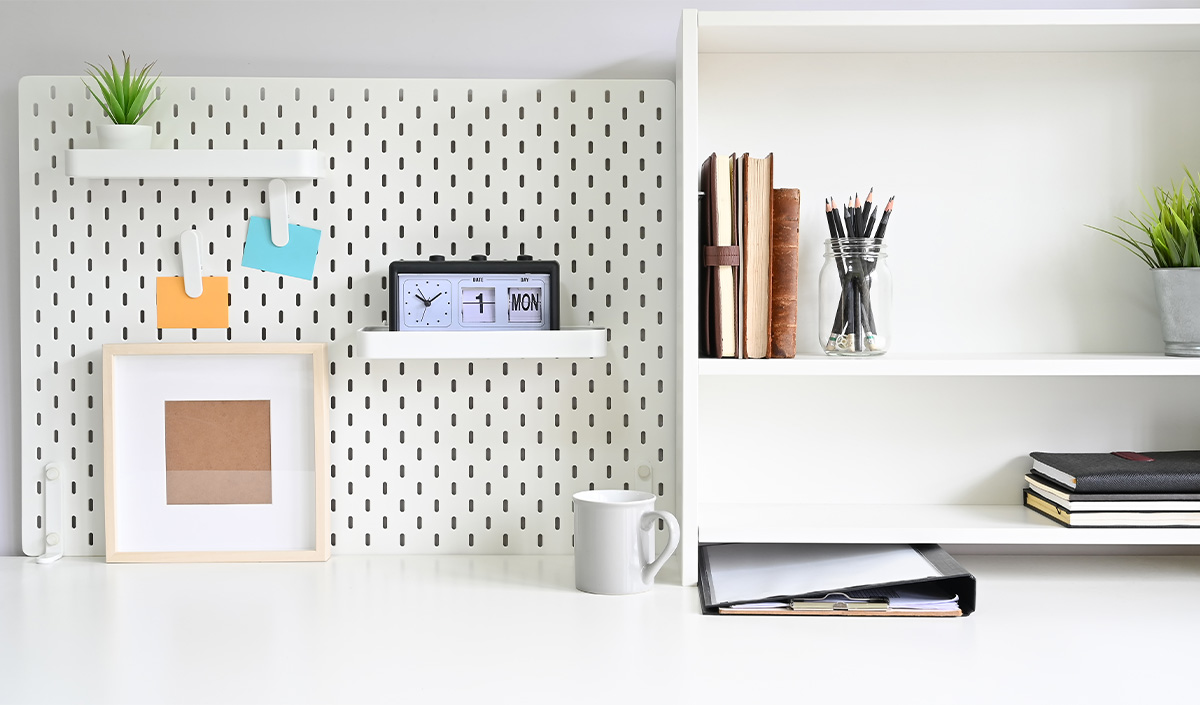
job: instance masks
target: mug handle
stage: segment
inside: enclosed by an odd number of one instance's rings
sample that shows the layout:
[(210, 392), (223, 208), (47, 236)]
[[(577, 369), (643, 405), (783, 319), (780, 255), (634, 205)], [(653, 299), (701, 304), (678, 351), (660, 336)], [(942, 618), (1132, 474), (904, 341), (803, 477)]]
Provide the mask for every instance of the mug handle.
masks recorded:
[(650, 510), (643, 515), (641, 521), (641, 528), (646, 531), (653, 531), (655, 518), (661, 518), (666, 524), (668, 532), (668, 541), (667, 546), (653, 562), (643, 568), (642, 573), (643, 583), (652, 584), (655, 577), (676, 549), (680, 539), (680, 529), (677, 519), (669, 512), (658, 510)]

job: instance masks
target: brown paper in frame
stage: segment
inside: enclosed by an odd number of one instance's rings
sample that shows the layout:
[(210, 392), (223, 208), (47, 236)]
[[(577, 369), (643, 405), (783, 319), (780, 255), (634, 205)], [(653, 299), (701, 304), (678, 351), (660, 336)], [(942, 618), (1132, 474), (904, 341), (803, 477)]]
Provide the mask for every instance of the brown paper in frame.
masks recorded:
[[(266, 400), (169, 400), (164, 403), (167, 486), (167, 504), (257, 504), (271, 502), (270, 477), (271, 461), (270, 402)], [(246, 477), (238, 478), (237, 473), (246, 473)]]

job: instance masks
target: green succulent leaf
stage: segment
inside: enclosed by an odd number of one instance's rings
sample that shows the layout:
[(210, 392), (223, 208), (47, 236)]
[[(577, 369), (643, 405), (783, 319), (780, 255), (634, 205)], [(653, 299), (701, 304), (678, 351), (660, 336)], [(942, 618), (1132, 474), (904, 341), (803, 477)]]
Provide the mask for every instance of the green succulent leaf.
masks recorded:
[(137, 124), (159, 97), (155, 87), (161, 75), (151, 77), (150, 72), (156, 62), (152, 62), (135, 71), (130, 56), (122, 51), (122, 64), (118, 65), (111, 55), (108, 68), (86, 62), (91, 83), (85, 79), (84, 84), (89, 95), (94, 98), (114, 124)]

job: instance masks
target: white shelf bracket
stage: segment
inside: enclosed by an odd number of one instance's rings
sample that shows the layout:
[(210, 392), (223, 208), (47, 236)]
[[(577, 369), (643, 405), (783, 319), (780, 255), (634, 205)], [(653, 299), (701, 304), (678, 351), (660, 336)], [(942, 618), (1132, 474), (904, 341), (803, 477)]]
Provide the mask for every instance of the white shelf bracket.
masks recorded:
[(202, 268), (200, 263), (201, 255), (200, 234), (193, 228), (180, 234), (180, 249), (182, 264), (185, 294), (191, 298), (200, 298), (203, 293)]
[(272, 243), (277, 247), (285, 247), (288, 243), (287, 195), (285, 183), (282, 179), (271, 179), (268, 185), (268, 194), (270, 225)]
[(39, 564), (47, 564), (55, 562), (63, 556), (63, 546), (61, 528), (62, 507), (61, 502), (61, 469), (57, 463), (48, 463), (44, 468), (42, 485), (44, 502), (43, 521), (43, 526), (45, 533), (45, 551), (35, 560)]

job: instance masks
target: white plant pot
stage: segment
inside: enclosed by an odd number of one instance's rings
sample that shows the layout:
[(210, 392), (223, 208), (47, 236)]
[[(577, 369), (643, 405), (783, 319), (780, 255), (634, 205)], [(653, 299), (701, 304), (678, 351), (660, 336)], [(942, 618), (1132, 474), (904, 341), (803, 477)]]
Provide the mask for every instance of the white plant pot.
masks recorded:
[(101, 149), (150, 149), (154, 129), (148, 125), (128, 125), (104, 124), (99, 126), (99, 144)]

